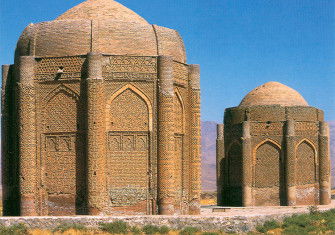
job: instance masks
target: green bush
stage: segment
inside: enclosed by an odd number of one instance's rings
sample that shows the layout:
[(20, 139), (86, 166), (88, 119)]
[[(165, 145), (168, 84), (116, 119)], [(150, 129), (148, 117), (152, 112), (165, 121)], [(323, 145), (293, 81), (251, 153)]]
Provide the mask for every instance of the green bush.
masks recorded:
[(142, 229), (142, 230), (145, 234), (150, 235), (154, 234), (159, 233), (160, 229), (158, 226), (152, 225), (145, 225)]
[(263, 225), (255, 227), (258, 232), (265, 233), (269, 231), (269, 230), (273, 230), (274, 229), (279, 228), (281, 227), (279, 223), (277, 221), (273, 220), (270, 221), (266, 221)]
[(185, 227), (185, 228), (181, 230), (179, 234), (182, 235), (195, 235), (198, 231), (199, 233), (199, 229), (194, 227)]
[(284, 219), (283, 223), (279, 223), (275, 221), (270, 221), (266, 222), (262, 225), (256, 227), (256, 230), (261, 233), (265, 233), (272, 229), (279, 228), (283, 228), (282, 235), (294, 235), (299, 234), (297, 235), (312, 234), (333, 234), (330, 232), (335, 232), (335, 208), (324, 212), (320, 212), (317, 207), (311, 206), (309, 208), (309, 214), (293, 215)]
[(100, 225), (100, 229), (103, 231), (108, 232), (114, 234), (126, 234), (128, 233), (130, 229), (129, 225), (125, 222), (121, 221), (114, 221), (116, 222), (108, 223), (101, 223)]
[(171, 229), (167, 226), (161, 226), (159, 229), (159, 234), (168, 234), (170, 230)]
[(168, 234), (170, 230), (170, 228), (166, 226), (161, 226), (161, 227), (153, 225), (147, 225), (143, 227), (142, 230), (144, 233), (149, 235), (154, 234)]
[(202, 235), (219, 235), (219, 233), (215, 232), (203, 232)]
[(19, 223), (21, 224), (16, 224), (9, 227), (4, 226), (0, 226), (0, 235), (24, 235), (28, 234), (28, 230), (25, 224)]
[(62, 233), (68, 230), (72, 229), (76, 230), (83, 231), (87, 230), (85, 226), (81, 224), (62, 224), (53, 229), (53, 232), (62, 232)]
[(335, 231), (335, 211), (331, 210), (326, 212), (321, 212), (313, 210), (310, 210), (310, 214), (296, 215), (290, 216), (292, 217), (285, 218), (282, 226), (284, 229), (283, 234), (297, 234), (317, 233), (317, 234), (326, 232), (327, 231)]
[(139, 228), (135, 226), (131, 227), (130, 230), (131, 234), (136, 235), (140, 235), (142, 233), (140, 228)]
[(335, 231), (335, 220), (333, 217), (333, 220), (326, 221), (326, 225), (328, 230)]
[(302, 227), (295, 225), (291, 225), (287, 227), (283, 230), (282, 234), (285, 235), (308, 235), (309, 233), (307, 230)]

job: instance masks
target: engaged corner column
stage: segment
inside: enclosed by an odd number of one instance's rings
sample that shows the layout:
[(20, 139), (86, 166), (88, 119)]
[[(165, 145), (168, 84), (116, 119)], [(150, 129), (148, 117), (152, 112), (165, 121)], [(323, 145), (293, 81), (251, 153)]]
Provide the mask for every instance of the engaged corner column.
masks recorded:
[(285, 161), (286, 165), (286, 189), (287, 197), (286, 195), (287, 204), (288, 206), (292, 206), (296, 205), (296, 181), (295, 177), (296, 173), (296, 166), (295, 145), (295, 121), (293, 120), (288, 120), (286, 123), (286, 135), (285, 139), (286, 151), (286, 157)]
[(158, 56), (158, 74), (159, 78), (158, 85), (158, 93), (159, 91), (158, 100), (158, 180), (158, 204), (159, 214), (164, 215), (170, 215), (175, 213), (174, 202), (175, 194), (173, 173), (174, 175), (174, 130), (173, 123), (174, 125), (173, 106), (174, 93), (173, 86), (173, 61), (171, 57), (165, 56)]
[(201, 141), (200, 104), (200, 65), (189, 65), (189, 73), (190, 95), (189, 93), (190, 101), (190, 121), (191, 123), (190, 136), (190, 183), (189, 214), (194, 214), (192, 215), (200, 214), (200, 205), (201, 183)]
[(252, 191), (252, 161), (251, 144), (250, 125), (250, 121), (244, 121), (242, 125), (243, 130), (242, 143), (242, 169), (243, 173), (242, 178), (242, 206), (247, 207), (254, 205), (253, 204)]
[(217, 205), (219, 206), (223, 206), (223, 178), (224, 170), (222, 167), (222, 161), (224, 158), (225, 157), (224, 153), (224, 125), (222, 124), (217, 124), (217, 130), (216, 149), (216, 166), (217, 186)]
[(319, 178), (320, 204), (322, 205), (326, 205), (330, 204), (331, 200), (330, 189), (330, 164), (329, 143), (329, 128), (327, 123), (323, 121), (319, 123)]
[(102, 75), (102, 55), (97, 53), (89, 53), (87, 56), (88, 67), (87, 68), (88, 76), (86, 80), (87, 94), (87, 169), (88, 213), (91, 215), (96, 215), (103, 214), (107, 204), (108, 196), (107, 198), (106, 179), (106, 154), (105, 113), (104, 81)]
[(19, 154), (19, 172), (20, 194), (20, 212), (21, 216), (33, 216), (37, 215), (36, 200), (36, 184), (37, 186), (36, 177), (36, 129), (35, 116), (36, 112), (35, 101), (34, 74), (35, 58), (31, 56), (21, 56), (19, 60), (19, 65), (18, 70), (19, 80), (17, 84), (18, 98), (18, 122)]

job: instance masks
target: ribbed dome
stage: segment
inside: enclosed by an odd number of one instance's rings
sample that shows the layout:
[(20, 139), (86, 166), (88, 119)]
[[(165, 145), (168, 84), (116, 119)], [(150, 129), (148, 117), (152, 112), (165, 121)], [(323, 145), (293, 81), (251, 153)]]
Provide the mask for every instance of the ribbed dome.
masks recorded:
[(308, 106), (308, 104), (302, 96), (295, 90), (289, 87), (278, 82), (268, 82), (256, 88), (250, 92), (244, 97), (239, 106), (246, 106), (267, 105), (271, 105), (292, 106)]
[(119, 3), (113, 0), (88, 0), (70, 9), (56, 19), (59, 20), (63, 20), (84, 19), (95, 20), (102, 19), (106, 19), (129, 22), (134, 22), (148, 24), (148, 22), (140, 16), (131, 10)]
[(183, 42), (177, 31), (167, 28), (150, 24), (140, 16), (131, 10), (120, 4), (112, 0), (88, 0), (69, 10), (53, 21), (31, 24), (25, 29), (18, 41), (16, 51), (16, 57), (20, 56), (31, 55), (39, 57), (54, 57), (78, 55), (84, 55), (92, 51), (105, 54), (120, 55), (154, 56), (161, 55), (171, 56), (177, 61), (186, 63), (186, 55)]

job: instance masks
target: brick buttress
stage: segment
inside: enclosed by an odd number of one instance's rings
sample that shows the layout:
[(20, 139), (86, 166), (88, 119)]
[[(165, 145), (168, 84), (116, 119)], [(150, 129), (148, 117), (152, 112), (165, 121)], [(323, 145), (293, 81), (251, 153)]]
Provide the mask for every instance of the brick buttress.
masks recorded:
[(330, 204), (330, 168), (329, 143), (329, 128), (327, 123), (323, 121), (322, 120), (319, 124), (319, 172), (320, 204), (322, 205), (326, 205)]
[(17, 83), (18, 101), (17, 107), (18, 109), (18, 117), (19, 155), (20, 164), (19, 165), (20, 201), (20, 212), (21, 216), (32, 216), (37, 215), (36, 206), (36, 156), (36, 122), (35, 117), (36, 113), (35, 100), (34, 73), (35, 58), (31, 56), (21, 56), (19, 59), (18, 74), (19, 78)]
[(292, 206), (296, 205), (296, 181), (295, 177), (296, 173), (295, 171), (296, 167), (295, 144), (295, 121), (293, 120), (290, 120), (286, 121), (286, 134), (285, 138), (286, 150), (286, 168), (286, 172), (285, 170), (286, 176), (286, 196), (287, 204), (288, 206)]
[(97, 215), (102, 214), (107, 204), (106, 179), (106, 149), (105, 145), (106, 141), (105, 128), (105, 109), (104, 81), (102, 75), (102, 55), (95, 53), (89, 53), (87, 57), (88, 67), (88, 76), (86, 81), (87, 89), (87, 168), (88, 203), (88, 213), (91, 215)]
[(158, 87), (158, 159), (158, 204), (159, 214), (164, 215), (170, 215), (175, 213), (174, 202), (174, 180), (173, 176), (174, 170), (174, 131), (173, 101), (174, 97), (173, 82), (173, 62), (172, 57), (160, 56), (158, 59), (158, 74), (159, 78)]
[(190, 116), (191, 127), (190, 134), (191, 141), (190, 142), (190, 177), (189, 210), (189, 214), (200, 214), (200, 195), (201, 189), (200, 184), (201, 177), (200, 173), (201, 163), (201, 146), (200, 148), (201, 141), (200, 118), (200, 65), (190, 65), (189, 70), (190, 96), (191, 115)]

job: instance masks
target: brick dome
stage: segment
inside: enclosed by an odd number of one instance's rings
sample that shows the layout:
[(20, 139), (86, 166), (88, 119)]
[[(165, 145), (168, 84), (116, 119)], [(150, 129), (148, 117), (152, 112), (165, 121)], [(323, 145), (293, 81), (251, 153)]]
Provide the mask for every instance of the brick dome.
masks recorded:
[(119, 3), (113, 0), (88, 0), (70, 9), (57, 18), (56, 20), (62, 20), (85, 19), (93, 20), (102, 19), (113, 19), (118, 21), (133, 22), (139, 23), (148, 24), (148, 22), (140, 16), (131, 10)]
[(239, 106), (246, 106), (267, 105), (271, 105), (292, 106), (308, 106), (308, 104), (302, 96), (295, 90), (285, 85), (278, 82), (268, 82), (256, 88), (250, 92), (244, 97)]
[(177, 61), (186, 63), (186, 55), (183, 42), (177, 31), (167, 28), (155, 25), (151, 25), (143, 18), (131, 10), (113, 0), (88, 0), (72, 8), (53, 21), (31, 24), (23, 32), (18, 41), (16, 51), (16, 56), (33, 55), (37, 57), (52, 57), (78, 55), (84, 55), (91, 51), (105, 54), (122, 55), (128, 55), (153, 56), (162, 55), (171, 56)]

